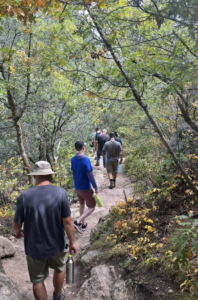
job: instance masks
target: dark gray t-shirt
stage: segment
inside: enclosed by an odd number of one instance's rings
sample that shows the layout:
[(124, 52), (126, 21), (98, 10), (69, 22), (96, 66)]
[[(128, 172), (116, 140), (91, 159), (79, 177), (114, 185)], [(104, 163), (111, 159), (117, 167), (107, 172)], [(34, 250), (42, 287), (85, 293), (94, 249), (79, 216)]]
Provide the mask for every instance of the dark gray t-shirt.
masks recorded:
[(41, 260), (51, 257), (63, 251), (66, 245), (65, 236), (62, 220), (62, 218), (68, 218), (71, 214), (69, 202), (66, 191), (62, 188), (57, 187), (50, 185), (45, 185), (43, 186), (39, 186), (33, 187), (23, 193), (18, 197), (15, 215), (14, 222), (19, 224), (24, 223), (24, 235), (25, 253), (34, 259)]
[(120, 143), (116, 141), (109, 141), (105, 143), (103, 149), (104, 152), (107, 152), (107, 161), (118, 161), (119, 159), (120, 152), (122, 151), (122, 148)]

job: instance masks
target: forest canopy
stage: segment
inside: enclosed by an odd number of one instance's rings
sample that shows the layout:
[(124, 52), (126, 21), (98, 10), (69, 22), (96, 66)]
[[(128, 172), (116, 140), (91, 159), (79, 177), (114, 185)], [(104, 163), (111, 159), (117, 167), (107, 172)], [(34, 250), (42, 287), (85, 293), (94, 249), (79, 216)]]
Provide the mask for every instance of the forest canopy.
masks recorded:
[[(167, 153), (194, 193), (198, 194), (196, 186), (189, 177), (183, 164), (184, 156), (195, 153), (197, 148), (197, 67), (198, 55), (197, 22), (196, 18), (198, 7), (195, 0), (183, 1), (152, 1), (128, 0), (110, 1), (47, 1), (43, 0), (33, 1), (9, 0), (11, 1), (0, 1), (0, 100), (1, 160), (4, 165), (12, 158), (22, 161), (24, 172), (29, 172), (33, 163), (40, 159), (48, 160), (55, 167), (60, 167), (64, 169), (62, 176), (69, 176), (69, 160), (74, 150), (72, 145), (76, 139), (90, 140), (90, 134), (96, 125), (116, 130), (125, 142), (126, 168), (129, 174), (141, 179), (146, 178), (153, 184), (163, 166)], [(185, 127), (189, 132), (181, 141), (170, 142), (174, 133)], [(68, 168), (63, 168), (66, 163)]]

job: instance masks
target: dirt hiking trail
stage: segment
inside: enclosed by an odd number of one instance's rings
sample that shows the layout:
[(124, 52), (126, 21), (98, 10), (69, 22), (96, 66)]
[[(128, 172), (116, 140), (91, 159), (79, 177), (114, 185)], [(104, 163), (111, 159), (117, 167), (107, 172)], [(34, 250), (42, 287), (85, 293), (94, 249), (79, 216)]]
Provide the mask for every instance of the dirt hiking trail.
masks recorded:
[[(90, 233), (92, 228), (97, 224), (100, 217), (106, 215), (111, 207), (115, 202), (117, 200), (121, 201), (133, 194), (133, 188), (131, 187), (130, 180), (124, 175), (123, 171), (118, 175), (116, 183), (116, 187), (112, 190), (108, 188), (109, 182), (106, 171), (107, 170), (102, 167), (102, 160), (99, 167), (94, 167), (94, 173), (99, 189), (99, 196), (102, 201), (104, 206), (101, 208), (96, 207), (95, 212), (87, 218), (88, 226), (87, 230), (82, 234), (75, 232), (75, 238), (78, 249), (78, 253), (80, 253), (80, 249), (86, 246), (89, 242)], [(7, 275), (17, 284), (19, 292), (21, 296), (21, 300), (34, 300), (32, 289), (32, 284), (29, 279), (28, 269), (27, 271), (26, 257), (24, 251), (24, 243), (23, 238), (19, 239), (15, 239), (13, 242), (16, 249), (16, 253), (14, 257), (5, 259), (2, 260), (3, 266)], [(66, 300), (73, 300), (79, 289), (82, 283), (87, 279), (82, 272), (82, 269), (80, 273), (78, 266), (75, 270), (75, 283), (71, 287), (65, 284), (66, 296)], [(53, 274), (53, 270), (50, 270), (49, 277), (45, 281), (45, 283), (48, 295), (48, 300), (52, 300), (53, 290), (52, 280)], [(72, 216), (74, 221), (79, 214), (79, 204), (78, 202), (71, 205)], [(94, 165), (96, 161), (92, 160), (92, 165)]]

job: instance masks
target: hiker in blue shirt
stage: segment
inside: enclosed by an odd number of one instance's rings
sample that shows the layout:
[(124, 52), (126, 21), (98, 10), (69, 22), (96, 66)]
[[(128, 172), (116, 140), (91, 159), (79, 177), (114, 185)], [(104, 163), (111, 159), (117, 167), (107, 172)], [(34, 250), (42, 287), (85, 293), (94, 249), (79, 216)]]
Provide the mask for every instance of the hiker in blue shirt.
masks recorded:
[[(74, 221), (74, 226), (76, 230), (81, 233), (86, 230), (87, 224), (84, 219), (89, 216), (95, 209), (96, 203), (93, 195), (93, 191), (91, 185), (91, 183), (94, 189), (95, 189), (95, 193), (98, 193), (98, 189), (93, 173), (93, 168), (91, 164), (90, 159), (84, 155), (85, 147), (83, 141), (77, 141), (75, 144), (75, 148), (78, 153), (71, 160), (71, 170), (73, 171), (74, 183), (75, 188), (80, 204), (80, 215), (78, 219)], [(85, 203), (88, 208), (85, 212)]]

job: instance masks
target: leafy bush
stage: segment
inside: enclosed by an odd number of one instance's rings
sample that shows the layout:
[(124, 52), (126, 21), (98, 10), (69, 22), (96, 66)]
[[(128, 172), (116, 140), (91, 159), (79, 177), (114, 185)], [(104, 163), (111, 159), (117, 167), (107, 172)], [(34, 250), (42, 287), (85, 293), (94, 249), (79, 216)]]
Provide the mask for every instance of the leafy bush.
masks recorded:
[(182, 215), (177, 217), (176, 221), (179, 225), (179, 227), (176, 231), (173, 238), (173, 247), (175, 248), (175, 252), (173, 254), (175, 258), (174, 261), (176, 268), (179, 268), (179, 264), (183, 265), (188, 264), (189, 259), (190, 259), (196, 254), (198, 254), (198, 219), (192, 219), (193, 213), (191, 212), (190, 211), (189, 216)]

